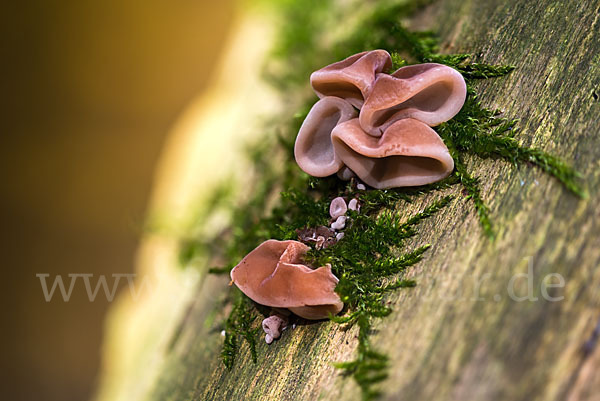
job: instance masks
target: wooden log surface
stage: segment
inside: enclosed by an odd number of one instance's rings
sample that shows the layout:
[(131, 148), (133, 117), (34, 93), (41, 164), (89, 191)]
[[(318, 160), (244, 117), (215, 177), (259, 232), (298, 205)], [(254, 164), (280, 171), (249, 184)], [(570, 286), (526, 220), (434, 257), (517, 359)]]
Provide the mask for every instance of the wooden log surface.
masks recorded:
[[(600, 174), (600, 0), (563, 1), (551, 0), (440, 0), (409, 21), (412, 28), (437, 30), (442, 40), (442, 52), (476, 52), (481, 61), (512, 64), (518, 68), (507, 77), (483, 81), (477, 88), (486, 107), (502, 109), (508, 117), (520, 118), (518, 139), (525, 145), (538, 147), (559, 156), (575, 166), (583, 175), (590, 197), (582, 201), (564, 189), (555, 179), (530, 166), (515, 167), (503, 161), (472, 159), (468, 161), (476, 175), (482, 178), (484, 199), (488, 200), (497, 235), (495, 242), (484, 236), (471, 204), (460, 196), (458, 187), (447, 191), (457, 195), (448, 208), (423, 223), (422, 235), (413, 245), (432, 244), (424, 260), (410, 270), (409, 276), (417, 281), (416, 288), (399, 290), (390, 297), (394, 312), (383, 320), (376, 321), (373, 344), (390, 357), (390, 376), (381, 386), (384, 400), (600, 400), (600, 347), (585, 347), (600, 319), (600, 211), (598, 193)], [(141, 398), (152, 400), (359, 400), (361, 392), (351, 378), (342, 376), (330, 362), (352, 360), (355, 351), (357, 328), (344, 331), (342, 326), (329, 322), (301, 325), (285, 331), (281, 339), (270, 346), (261, 341), (258, 347), (258, 363), (253, 365), (247, 346), (242, 345), (231, 372), (224, 367), (219, 356), (223, 340), (216, 325), (225, 316), (221, 302), (229, 279), (207, 275), (168, 345), (155, 382)], [(440, 193), (433, 193), (406, 208), (416, 212)], [(559, 284), (562, 277), (565, 287), (550, 287), (546, 284)]]

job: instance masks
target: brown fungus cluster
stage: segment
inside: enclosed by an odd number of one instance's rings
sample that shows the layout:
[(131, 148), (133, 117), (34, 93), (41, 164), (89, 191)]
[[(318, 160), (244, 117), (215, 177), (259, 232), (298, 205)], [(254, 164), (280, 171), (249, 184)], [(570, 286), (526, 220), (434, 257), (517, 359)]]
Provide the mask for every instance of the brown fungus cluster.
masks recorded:
[(303, 318), (312, 320), (323, 319), (340, 312), (344, 305), (334, 290), (339, 280), (332, 274), (330, 264), (314, 269), (307, 265), (304, 260), (304, 256), (310, 248), (301, 242), (290, 240), (285, 241), (267, 240), (252, 251), (236, 266), (231, 270), (231, 279), (242, 292), (257, 303), (275, 308), (284, 308)]
[[(311, 84), (320, 99), (311, 109), (301, 127), (294, 148), (296, 161), (303, 170), (312, 176), (323, 177), (338, 173), (339, 178), (348, 179), (356, 175), (365, 183), (375, 188), (385, 188), (423, 185), (437, 181), (449, 175), (454, 167), (453, 160), (442, 140), (431, 127), (451, 119), (461, 108), (466, 98), (466, 86), (461, 74), (449, 67), (432, 63), (402, 67), (392, 74), (385, 73), (392, 67), (391, 56), (385, 50), (374, 50), (357, 54), (314, 72), (311, 76)], [(265, 319), (262, 324), (267, 344), (279, 337), (288, 324), (286, 314), (290, 312), (307, 319), (323, 319), (340, 312), (344, 305), (334, 290), (338, 282), (329, 265), (314, 269), (305, 263), (304, 256), (310, 248), (302, 242), (267, 240), (247, 255), (231, 272), (231, 279), (242, 292), (257, 303), (272, 307), (275, 314)], [(343, 230), (347, 223), (346, 210), (359, 210), (357, 199), (346, 200), (340, 197), (333, 200), (330, 206), (331, 226), (298, 231), (299, 239), (320, 249), (332, 245), (344, 236)], [(357, 183), (357, 189), (364, 189), (363, 184)]]
[(443, 141), (431, 127), (438, 125), (452, 118), (463, 106), (466, 96), (466, 85), (462, 76), (458, 71), (440, 64), (430, 63), (402, 67), (391, 74), (384, 73), (392, 66), (390, 54), (383, 50), (375, 50), (357, 54), (314, 72), (311, 76), (311, 84), (320, 99), (309, 112), (301, 127), (296, 140), (294, 152), (296, 160), (301, 169), (312, 176), (323, 177), (338, 173), (339, 178), (348, 179), (353, 173), (370, 186), (380, 189), (396, 187), (425, 185), (443, 179), (451, 173), (454, 167), (453, 159)]

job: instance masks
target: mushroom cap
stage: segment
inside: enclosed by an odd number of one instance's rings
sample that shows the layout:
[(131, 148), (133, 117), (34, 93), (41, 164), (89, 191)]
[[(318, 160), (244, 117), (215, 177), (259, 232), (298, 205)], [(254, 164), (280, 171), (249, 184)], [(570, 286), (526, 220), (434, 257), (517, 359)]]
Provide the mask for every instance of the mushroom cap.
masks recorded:
[(354, 171), (361, 180), (373, 187), (379, 189), (396, 187), (425, 185), (439, 180), (449, 175), (454, 167), (454, 162), (447, 148), (437, 133), (427, 125), (417, 120), (408, 118), (393, 123), (379, 138), (369, 135), (362, 129), (358, 119), (350, 120), (339, 125), (333, 130), (332, 138), (336, 152), (345, 165)]
[(345, 59), (327, 66), (312, 73), (310, 79), (311, 84), (317, 95), (321, 98), (328, 96), (336, 96), (344, 99), (357, 108), (361, 108), (364, 102), (371, 90), (377, 74), (389, 70), (392, 65), (391, 58), (388, 52), (384, 50), (373, 50), (356, 54)]
[(423, 122), (430, 126), (435, 126), (450, 119), (458, 113), (462, 107), (466, 98), (466, 85), (464, 79), (460, 73), (450, 67), (434, 63), (427, 63), (402, 67), (392, 74), (378, 74), (372, 90), (360, 112), (360, 123), (364, 130), (370, 134), (379, 137), (393, 122), (406, 118), (413, 118)]
[(336, 314), (343, 308), (343, 304), (334, 290), (339, 280), (332, 274), (330, 265), (324, 266), (314, 270), (303, 264), (303, 258), (309, 248), (300, 242), (291, 240), (285, 241), (267, 240), (252, 251), (231, 271), (231, 278), (238, 288), (251, 299), (260, 304), (278, 308), (287, 308), (298, 315), (307, 319), (321, 319), (329, 317), (329, 313)]
[(337, 218), (331, 225), (331, 228), (334, 230), (340, 230), (344, 228), (346, 223), (347, 217), (347, 216), (342, 215), (338, 217)]
[(347, 211), (348, 207), (345, 201), (342, 197), (336, 197), (331, 201), (329, 210), (330, 216), (335, 219), (336, 219), (340, 216), (344, 215)]
[(348, 209), (355, 211), (358, 211), (359, 209), (358, 199), (354, 198), (350, 200), (348, 204)]
[(302, 125), (297, 136), (294, 149), (295, 159), (302, 170), (315, 177), (325, 177), (336, 173), (343, 165), (335, 154), (331, 140), (331, 132), (336, 125), (340, 123), (356, 117), (356, 111), (350, 104), (341, 98), (333, 97), (324, 97), (316, 103), (309, 112)]
[(336, 315), (341, 311), (343, 307), (343, 303), (339, 302), (341, 303), (336, 304), (322, 305), (317, 306), (295, 307), (290, 307), (289, 310), (295, 314), (306, 319), (311, 320), (318, 320), (327, 318), (331, 315)]
[(280, 338), (282, 330), (287, 327), (288, 321), (287, 317), (280, 315), (274, 314), (263, 320), (261, 324), (264, 332), (269, 335), (274, 339)]

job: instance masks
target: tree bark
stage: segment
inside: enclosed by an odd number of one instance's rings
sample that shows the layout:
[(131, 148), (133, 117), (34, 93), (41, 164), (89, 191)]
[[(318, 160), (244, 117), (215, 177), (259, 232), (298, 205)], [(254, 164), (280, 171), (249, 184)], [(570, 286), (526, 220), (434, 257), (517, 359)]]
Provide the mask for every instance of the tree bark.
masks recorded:
[[(385, 400), (600, 400), (600, 347), (593, 347), (594, 331), (600, 318), (600, 209), (598, 205), (600, 129), (600, 0), (567, 1), (547, 0), (441, 0), (409, 21), (412, 28), (436, 30), (442, 39), (442, 53), (479, 52), (476, 56), (488, 63), (513, 64), (518, 68), (507, 77), (482, 81), (477, 89), (485, 106), (503, 110), (508, 117), (520, 118), (518, 138), (524, 145), (538, 147), (563, 158), (583, 174), (590, 197), (580, 201), (537, 167), (522, 166), (518, 168), (498, 160), (468, 160), (474, 174), (481, 178), (484, 199), (488, 201), (498, 238), (493, 241), (484, 236), (471, 203), (463, 198), (458, 187), (446, 192), (457, 195), (449, 206), (425, 223), (413, 245), (433, 244), (422, 262), (412, 268), (408, 277), (417, 280), (417, 288), (399, 290), (390, 297), (394, 312), (387, 318), (376, 321), (372, 344), (390, 357), (390, 376), (381, 386)], [(357, 327), (349, 330), (330, 322), (307, 324), (285, 331), (281, 339), (272, 344), (258, 343), (258, 364), (252, 363), (248, 347), (243, 343), (231, 372), (224, 367), (219, 356), (223, 340), (214, 324), (222, 314), (220, 300), (229, 279), (208, 275), (169, 344), (156, 381), (142, 398), (153, 400), (360, 400), (360, 391), (351, 377), (343, 377), (331, 362), (351, 360), (355, 354)], [(441, 194), (430, 194), (406, 208), (415, 213)], [(547, 287), (562, 283), (564, 287)]]

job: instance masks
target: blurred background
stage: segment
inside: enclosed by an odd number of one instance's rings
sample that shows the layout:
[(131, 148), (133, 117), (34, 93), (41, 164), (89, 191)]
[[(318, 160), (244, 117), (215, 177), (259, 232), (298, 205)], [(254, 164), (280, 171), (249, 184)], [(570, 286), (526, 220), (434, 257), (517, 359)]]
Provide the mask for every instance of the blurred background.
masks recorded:
[(49, 286), (57, 275), (62, 275), (68, 285), (68, 273), (93, 273), (93, 286), (98, 275), (106, 274), (112, 287), (111, 274), (131, 274), (137, 244), (143, 229), (144, 218), (156, 163), (167, 134), (179, 115), (192, 98), (205, 88), (237, 11), (233, 0), (210, 1), (166, 0), (141, 1), (93, 0), (51, 2), (4, 2), (1, 15), (2, 69), (2, 103), (0, 163), (3, 177), (0, 204), (2, 222), (0, 231), (3, 271), (9, 277), (4, 282), (2, 294), (5, 313), (1, 333), (4, 352), (0, 362), (3, 400), (84, 400), (90, 397), (97, 382), (101, 348), (103, 319), (110, 304), (101, 290), (94, 302), (90, 302), (84, 286), (76, 285), (68, 303), (57, 294), (46, 303), (37, 273), (47, 273)]

